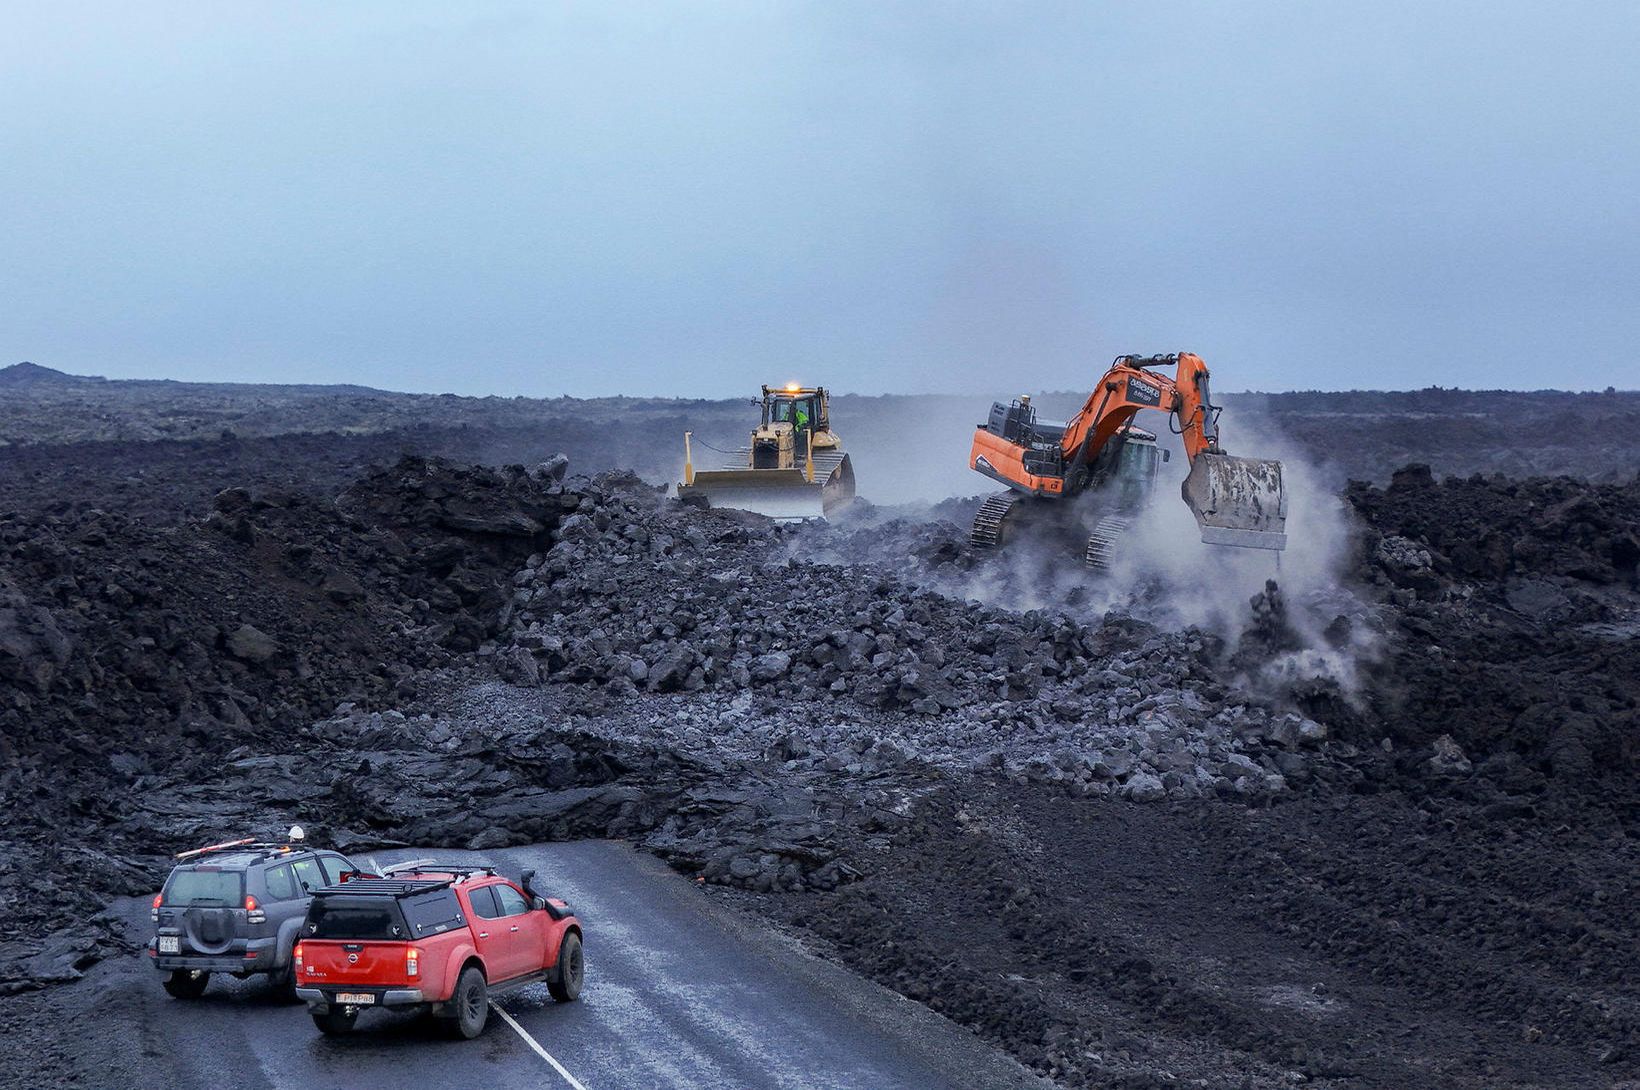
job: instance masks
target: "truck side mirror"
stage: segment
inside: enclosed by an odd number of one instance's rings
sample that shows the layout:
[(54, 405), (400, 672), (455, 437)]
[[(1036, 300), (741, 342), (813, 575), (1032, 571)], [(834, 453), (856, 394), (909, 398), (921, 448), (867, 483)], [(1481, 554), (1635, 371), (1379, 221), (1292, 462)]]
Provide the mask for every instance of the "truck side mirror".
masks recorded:
[(546, 910), (548, 906), (545, 898), (538, 896), (533, 896), (531, 900), (532, 909), (537, 910)]

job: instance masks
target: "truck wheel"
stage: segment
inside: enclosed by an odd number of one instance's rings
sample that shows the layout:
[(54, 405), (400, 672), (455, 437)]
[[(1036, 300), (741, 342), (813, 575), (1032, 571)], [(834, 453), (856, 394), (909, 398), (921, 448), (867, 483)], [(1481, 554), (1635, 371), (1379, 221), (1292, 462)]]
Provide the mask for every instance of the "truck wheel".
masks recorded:
[(548, 980), (548, 991), (557, 1002), (569, 1002), (578, 998), (584, 982), (585, 970), (581, 939), (577, 933), (569, 932), (562, 941), (558, 956), (556, 979)]
[(163, 982), (163, 987), (172, 997), (180, 999), (198, 999), (206, 989), (210, 975), (209, 971), (176, 970), (171, 972)]
[(462, 971), (449, 1004), (453, 1014), (447, 1024), (452, 1035), (465, 1039), (473, 1039), (481, 1034), (486, 1025), (489, 1007), (486, 982), (483, 973), (475, 966), (470, 966)]
[(323, 1013), (313, 1013), (311, 1017), (316, 1027), (325, 1035), (338, 1035), (347, 1033), (353, 1029), (357, 1018), (357, 1012), (349, 1013), (342, 1009), (333, 1009)]

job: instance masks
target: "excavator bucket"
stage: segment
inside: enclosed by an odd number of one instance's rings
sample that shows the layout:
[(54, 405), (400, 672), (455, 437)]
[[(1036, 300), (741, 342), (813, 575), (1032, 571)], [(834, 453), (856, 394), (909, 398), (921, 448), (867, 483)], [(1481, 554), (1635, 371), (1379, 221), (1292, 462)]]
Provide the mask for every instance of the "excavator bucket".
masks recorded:
[(1281, 462), (1204, 452), (1197, 455), (1181, 488), (1182, 497), (1197, 519), (1203, 543), (1283, 551), (1286, 546), (1285, 520), (1288, 512)]

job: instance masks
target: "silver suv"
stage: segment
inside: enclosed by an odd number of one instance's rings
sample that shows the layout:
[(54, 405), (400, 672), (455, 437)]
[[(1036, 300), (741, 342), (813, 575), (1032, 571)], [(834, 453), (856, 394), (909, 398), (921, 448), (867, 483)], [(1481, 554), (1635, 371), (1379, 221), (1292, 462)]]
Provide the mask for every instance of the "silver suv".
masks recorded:
[(204, 992), (212, 973), (228, 973), (240, 979), (266, 973), (275, 987), (294, 993), (292, 950), (310, 901), (310, 890), (335, 885), (362, 872), (338, 852), (310, 848), (301, 842), (301, 829), (293, 828), (287, 844), (260, 842), (247, 838), (181, 853), (162, 890), (153, 898), (151, 916), (156, 932), (147, 949), (156, 968), (166, 975), (162, 986), (173, 998), (194, 999)]

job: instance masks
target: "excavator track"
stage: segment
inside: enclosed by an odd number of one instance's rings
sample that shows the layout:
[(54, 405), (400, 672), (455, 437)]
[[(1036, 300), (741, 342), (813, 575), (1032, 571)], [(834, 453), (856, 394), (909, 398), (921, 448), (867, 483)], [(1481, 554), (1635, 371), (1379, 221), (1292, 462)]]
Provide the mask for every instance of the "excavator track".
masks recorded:
[(1109, 570), (1113, 565), (1116, 555), (1117, 543), (1130, 527), (1133, 520), (1127, 516), (1110, 515), (1099, 519), (1088, 539), (1084, 559), (1089, 568), (1102, 571)]
[(970, 543), (977, 548), (996, 549), (1002, 545), (1006, 531), (1005, 522), (1011, 510), (1020, 497), (1017, 492), (1008, 491), (991, 495), (984, 500), (975, 516), (970, 535)]

